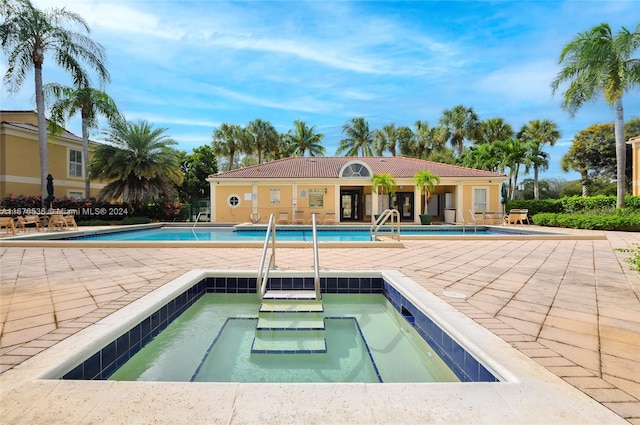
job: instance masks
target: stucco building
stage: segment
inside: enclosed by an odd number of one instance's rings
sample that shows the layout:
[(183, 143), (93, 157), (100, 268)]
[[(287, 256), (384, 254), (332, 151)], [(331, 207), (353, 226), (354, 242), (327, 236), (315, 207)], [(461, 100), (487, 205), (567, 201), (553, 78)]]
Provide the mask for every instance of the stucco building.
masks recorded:
[[(19, 195), (41, 195), (38, 131), (36, 111), (0, 111), (0, 197), (4, 197), (10, 194)], [(61, 135), (49, 136), (48, 155), (48, 169), (54, 180), (56, 197), (69, 197), (84, 198), (84, 171), (82, 155), (82, 139), (65, 129)], [(98, 182), (91, 181), (91, 196), (95, 196), (104, 185)], [(90, 159), (95, 144), (90, 142)]]
[[(403, 222), (420, 223), (419, 215), (424, 212), (424, 196), (416, 186), (413, 177), (417, 171), (429, 170), (441, 178), (426, 209), (436, 221), (459, 222), (463, 215), (465, 220), (471, 220), (471, 211), (501, 213), (501, 186), (505, 178), (504, 174), (467, 168), (410, 158), (396, 157), (293, 157), (211, 175), (207, 178), (211, 186), (211, 222), (247, 222), (252, 219), (266, 222), (271, 214), (286, 212), (293, 218), (295, 211), (302, 211), (305, 224), (310, 222), (312, 213), (318, 213), (321, 221), (328, 213), (335, 214), (336, 222), (345, 223), (371, 222), (374, 215), (389, 207), (398, 209)], [(392, 197), (376, 192), (372, 186), (372, 175), (388, 173), (396, 179), (396, 194)]]

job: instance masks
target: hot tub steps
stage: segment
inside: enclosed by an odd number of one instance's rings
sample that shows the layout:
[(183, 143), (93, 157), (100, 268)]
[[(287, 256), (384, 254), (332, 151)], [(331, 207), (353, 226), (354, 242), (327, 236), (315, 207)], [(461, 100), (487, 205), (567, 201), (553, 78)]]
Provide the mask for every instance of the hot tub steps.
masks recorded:
[(295, 330), (256, 330), (256, 335), (252, 344), (251, 353), (256, 354), (302, 354), (327, 353), (325, 331), (317, 331), (305, 330), (301, 331)]
[(324, 317), (322, 313), (296, 313), (264, 312), (259, 315), (259, 319), (255, 330), (325, 330)]
[(264, 299), (260, 307), (255, 334), (251, 349), (251, 354), (311, 354), (327, 352), (325, 333), (324, 312), (322, 300), (291, 298), (278, 298)]
[(288, 300), (292, 299), (303, 300), (315, 300), (316, 296), (316, 292), (311, 290), (267, 290), (264, 295), (262, 299), (271, 299)]

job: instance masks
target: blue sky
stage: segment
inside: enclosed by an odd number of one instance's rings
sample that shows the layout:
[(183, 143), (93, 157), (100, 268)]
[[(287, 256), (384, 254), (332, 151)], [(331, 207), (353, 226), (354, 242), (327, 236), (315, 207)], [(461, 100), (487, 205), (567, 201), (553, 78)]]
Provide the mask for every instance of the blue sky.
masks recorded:
[[(290, 130), (295, 119), (302, 119), (325, 135), (326, 155), (335, 155), (343, 125), (353, 118), (363, 115), (373, 129), (392, 123), (411, 126), (419, 119), (436, 126), (443, 110), (460, 104), (473, 107), (482, 119), (504, 117), (516, 131), (531, 119), (551, 119), (557, 123), (563, 137), (550, 152), (550, 167), (541, 178), (576, 179), (578, 174), (561, 172), (559, 163), (576, 133), (594, 123), (613, 122), (613, 111), (601, 98), (583, 107), (573, 119), (560, 108), (561, 95), (551, 96), (550, 84), (559, 69), (557, 61), (561, 48), (577, 34), (605, 21), (616, 31), (622, 26), (634, 29), (640, 16), (640, 1), (501, 1), (497, 2), (425, 1), (416, 2), (294, 1), (227, 2), (204, 0), (181, 1), (97, 0), (31, 0), (42, 9), (61, 5), (84, 16), (92, 30), (91, 37), (106, 48), (112, 81), (106, 88), (128, 120), (146, 119), (156, 127), (167, 128), (166, 134), (179, 142), (178, 148), (187, 151), (210, 142), (213, 131), (222, 123), (246, 124), (257, 117), (271, 122), (281, 133)], [(32, 73), (18, 95), (8, 98), (4, 86), (0, 100), (2, 109), (35, 109)], [(640, 90), (636, 88), (624, 96), (625, 120), (640, 117)], [(43, 71), (45, 82), (71, 83), (62, 71), (47, 57)], [(67, 124), (68, 130), (81, 135), (79, 118)], [(91, 137), (101, 139), (98, 130)], [(0, 68), (4, 75), (6, 58)]]

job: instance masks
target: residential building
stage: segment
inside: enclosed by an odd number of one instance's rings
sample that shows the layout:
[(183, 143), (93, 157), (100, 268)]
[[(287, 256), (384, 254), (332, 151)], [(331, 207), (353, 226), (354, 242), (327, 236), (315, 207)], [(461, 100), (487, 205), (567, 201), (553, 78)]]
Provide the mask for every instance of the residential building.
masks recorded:
[(635, 196), (640, 196), (640, 134), (639, 136), (631, 137), (628, 142), (632, 148), (632, 194)]
[[(10, 194), (19, 195), (41, 195), (38, 130), (36, 111), (0, 111), (0, 197), (4, 197)], [(64, 129), (61, 135), (49, 136), (48, 155), (48, 170), (54, 179), (54, 194), (56, 198), (67, 197), (84, 198), (84, 173), (82, 149), (82, 138)], [(96, 196), (104, 184), (91, 181), (91, 196)], [(93, 141), (89, 147), (91, 159), (91, 152), (96, 145)]]
[[(283, 211), (293, 218), (295, 211), (302, 211), (305, 223), (310, 222), (312, 213), (318, 213), (321, 220), (328, 214), (335, 214), (335, 221), (342, 223), (365, 223), (388, 207), (398, 209), (403, 222), (420, 223), (420, 215), (424, 210), (424, 196), (416, 186), (413, 178), (416, 172), (428, 170), (441, 178), (427, 207), (427, 211), (437, 221), (452, 223), (464, 221), (468, 223), (476, 219), (477, 214), (490, 214), (496, 222), (503, 212), (501, 202), (501, 185), (506, 178), (504, 174), (403, 157), (293, 157), (211, 175), (207, 179), (211, 186), (211, 221), (233, 223), (253, 221), (266, 222), (271, 214), (278, 216)], [(376, 192), (372, 186), (372, 175), (387, 173), (396, 179), (396, 194), (392, 197)]]

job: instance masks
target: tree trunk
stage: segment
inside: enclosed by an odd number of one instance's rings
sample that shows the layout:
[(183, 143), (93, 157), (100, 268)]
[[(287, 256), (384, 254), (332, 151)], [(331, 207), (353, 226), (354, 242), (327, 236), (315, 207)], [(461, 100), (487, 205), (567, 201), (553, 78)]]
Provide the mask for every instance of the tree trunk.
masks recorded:
[(626, 146), (624, 132), (624, 123), (623, 112), (622, 95), (614, 102), (615, 113), (614, 130), (615, 128), (616, 150), (617, 178), (617, 199), (616, 208), (620, 209), (624, 207), (625, 197), (626, 192), (625, 177), (626, 151)]
[(85, 181), (85, 199), (90, 199), (90, 183), (88, 171), (89, 153), (88, 149), (89, 143), (89, 134), (87, 120), (83, 112), (82, 123), (83, 152), (83, 174)]
[(48, 134), (46, 121), (44, 95), (43, 91), (42, 70), (42, 63), (34, 63), (35, 84), (36, 106), (38, 130), (39, 151), (40, 175), (42, 203), (42, 207), (46, 207), (44, 201), (47, 196), (47, 182), (46, 178), (48, 174)]
[(534, 168), (534, 199), (537, 200), (539, 199), (539, 170), (537, 165), (535, 165)]

